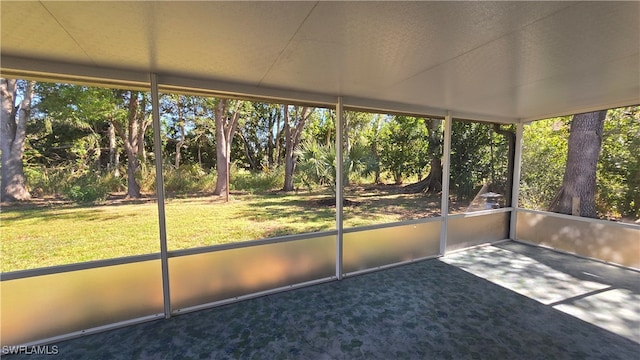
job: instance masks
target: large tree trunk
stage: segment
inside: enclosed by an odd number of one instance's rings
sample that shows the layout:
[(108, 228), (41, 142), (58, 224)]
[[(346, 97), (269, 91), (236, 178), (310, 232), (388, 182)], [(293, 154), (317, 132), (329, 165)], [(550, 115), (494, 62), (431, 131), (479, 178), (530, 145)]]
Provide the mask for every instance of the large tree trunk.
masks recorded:
[(35, 82), (33, 81), (27, 83), (24, 95), (19, 107), (15, 107), (15, 103), (17, 86), (17, 79), (0, 79), (0, 93), (2, 104), (1, 114), (0, 118), (1, 142), (0, 149), (2, 150), (1, 161), (1, 201), (22, 201), (30, 199), (30, 194), (26, 187), (22, 160), (24, 149), (24, 145), (26, 138), (26, 130), (27, 122), (30, 116), (31, 104), (33, 97)]
[(137, 117), (138, 126), (139, 126), (137, 145), (137, 152), (139, 161), (143, 164), (146, 164), (147, 159), (146, 157), (145, 138), (146, 132), (152, 121), (152, 118), (146, 116), (146, 103), (147, 99), (145, 94), (143, 92), (142, 96), (142, 100), (139, 106), (139, 113)]
[(215, 113), (216, 135), (216, 156), (217, 176), (216, 187), (214, 191), (214, 195), (222, 195), (228, 193), (229, 181), (229, 168), (232, 140), (238, 124), (240, 112), (239, 109), (241, 101), (237, 100), (234, 108), (229, 115), (228, 111), (230, 104), (230, 100), (226, 99), (220, 99), (216, 106)]
[(128, 122), (126, 128), (115, 122), (114, 123), (117, 132), (122, 139), (124, 143), (127, 156), (127, 198), (141, 198), (140, 188), (136, 176), (140, 169), (140, 154), (141, 152), (139, 147), (144, 145), (140, 141), (139, 133), (144, 131), (145, 127), (143, 123), (144, 120), (138, 112), (140, 104), (139, 92), (135, 91), (130, 91), (128, 110)]
[(418, 193), (422, 192), (429, 193), (437, 193), (442, 191), (442, 165), (441, 161), (442, 153), (442, 132), (438, 129), (440, 128), (441, 120), (437, 119), (431, 119), (426, 122), (429, 138), (429, 153), (431, 154), (430, 167), (430, 172), (425, 178), (416, 183), (405, 186), (404, 191), (408, 193)]
[(125, 142), (128, 164), (127, 172), (128, 184), (128, 188), (127, 197), (132, 198), (141, 198), (140, 187), (136, 178), (136, 174), (140, 168), (140, 164), (138, 156), (138, 143), (139, 139), (138, 134), (139, 128), (137, 118), (137, 113), (139, 102), (138, 92), (132, 92), (130, 94), (129, 111), (128, 136)]
[(550, 207), (550, 211), (567, 214), (572, 214), (584, 217), (597, 217), (595, 202), (596, 188), (596, 176), (597, 164), (601, 147), (604, 122), (607, 111), (597, 111), (599, 112), (586, 113), (574, 115), (571, 123), (568, 144), (568, 154), (563, 183)]
[(295, 171), (297, 159), (296, 152), (299, 146), (301, 140), (304, 127), (313, 110), (313, 109), (306, 107), (302, 107), (300, 111), (296, 111), (296, 115), (292, 126), (288, 110), (288, 105), (284, 105), (284, 124), (285, 146), (285, 177), (283, 191), (294, 191), (293, 180), (293, 175)]

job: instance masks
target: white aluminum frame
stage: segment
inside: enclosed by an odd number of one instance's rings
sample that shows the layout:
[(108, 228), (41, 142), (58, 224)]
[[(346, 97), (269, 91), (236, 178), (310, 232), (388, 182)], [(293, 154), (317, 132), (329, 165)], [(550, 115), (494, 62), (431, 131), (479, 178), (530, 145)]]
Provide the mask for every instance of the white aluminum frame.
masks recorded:
[(446, 254), (446, 250), (449, 204), (450, 169), (451, 138), (453, 117), (450, 111), (445, 116), (444, 142), (443, 147), (442, 193), (441, 194), (441, 215), (443, 219), (441, 227), (440, 242), (440, 255), (443, 256)]

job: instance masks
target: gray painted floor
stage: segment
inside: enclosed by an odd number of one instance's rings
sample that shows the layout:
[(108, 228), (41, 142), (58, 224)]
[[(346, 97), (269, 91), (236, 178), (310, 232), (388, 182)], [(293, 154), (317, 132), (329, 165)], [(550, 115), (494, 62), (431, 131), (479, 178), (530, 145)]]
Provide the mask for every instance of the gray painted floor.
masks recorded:
[[(58, 358), (73, 359), (640, 359), (640, 273), (512, 242), (457, 252), (439, 259), (429, 260), (310, 287), (115, 330), (58, 343)], [(50, 359), (56, 357), (35, 355), (6, 357), (12, 359)]]

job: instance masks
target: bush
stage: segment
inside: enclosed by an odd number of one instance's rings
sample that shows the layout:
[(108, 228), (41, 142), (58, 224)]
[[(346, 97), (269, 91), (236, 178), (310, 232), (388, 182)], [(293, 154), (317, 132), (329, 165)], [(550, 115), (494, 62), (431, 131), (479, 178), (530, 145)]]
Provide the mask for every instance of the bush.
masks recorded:
[(66, 185), (62, 193), (69, 199), (75, 202), (81, 203), (103, 201), (107, 198), (109, 191), (108, 185), (104, 178), (94, 173), (86, 173), (72, 180), (72, 182)]
[(66, 167), (60, 167), (48, 168), (44, 166), (28, 166), (24, 169), (27, 185), (29, 190), (33, 196), (43, 196), (48, 195), (57, 196), (62, 194), (66, 183), (67, 185), (73, 176), (73, 172)]
[(284, 173), (280, 168), (273, 171), (260, 172), (254, 173), (244, 169), (238, 169), (233, 165), (230, 172), (230, 189), (235, 190), (246, 191), (252, 193), (259, 193), (281, 188), (284, 182)]
[[(177, 168), (170, 166), (166, 167), (164, 171), (164, 186), (166, 192), (180, 194), (211, 191), (215, 185), (216, 175), (213, 171), (208, 173), (201, 168), (198, 164), (194, 164), (190, 165), (182, 165)], [(153, 187), (155, 190), (155, 177)]]

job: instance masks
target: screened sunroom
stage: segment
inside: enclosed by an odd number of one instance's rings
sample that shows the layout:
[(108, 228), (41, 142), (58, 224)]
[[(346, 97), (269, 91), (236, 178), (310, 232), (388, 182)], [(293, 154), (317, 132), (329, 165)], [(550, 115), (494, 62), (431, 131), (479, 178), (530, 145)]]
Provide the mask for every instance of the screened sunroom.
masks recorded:
[(525, 358), (631, 358), (640, 351), (640, 47), (640, 2), (171, 2), (5, 2), (1, 2), (2, 169), (0, 337), (3, 355), (61, 355), (71, 358)]

